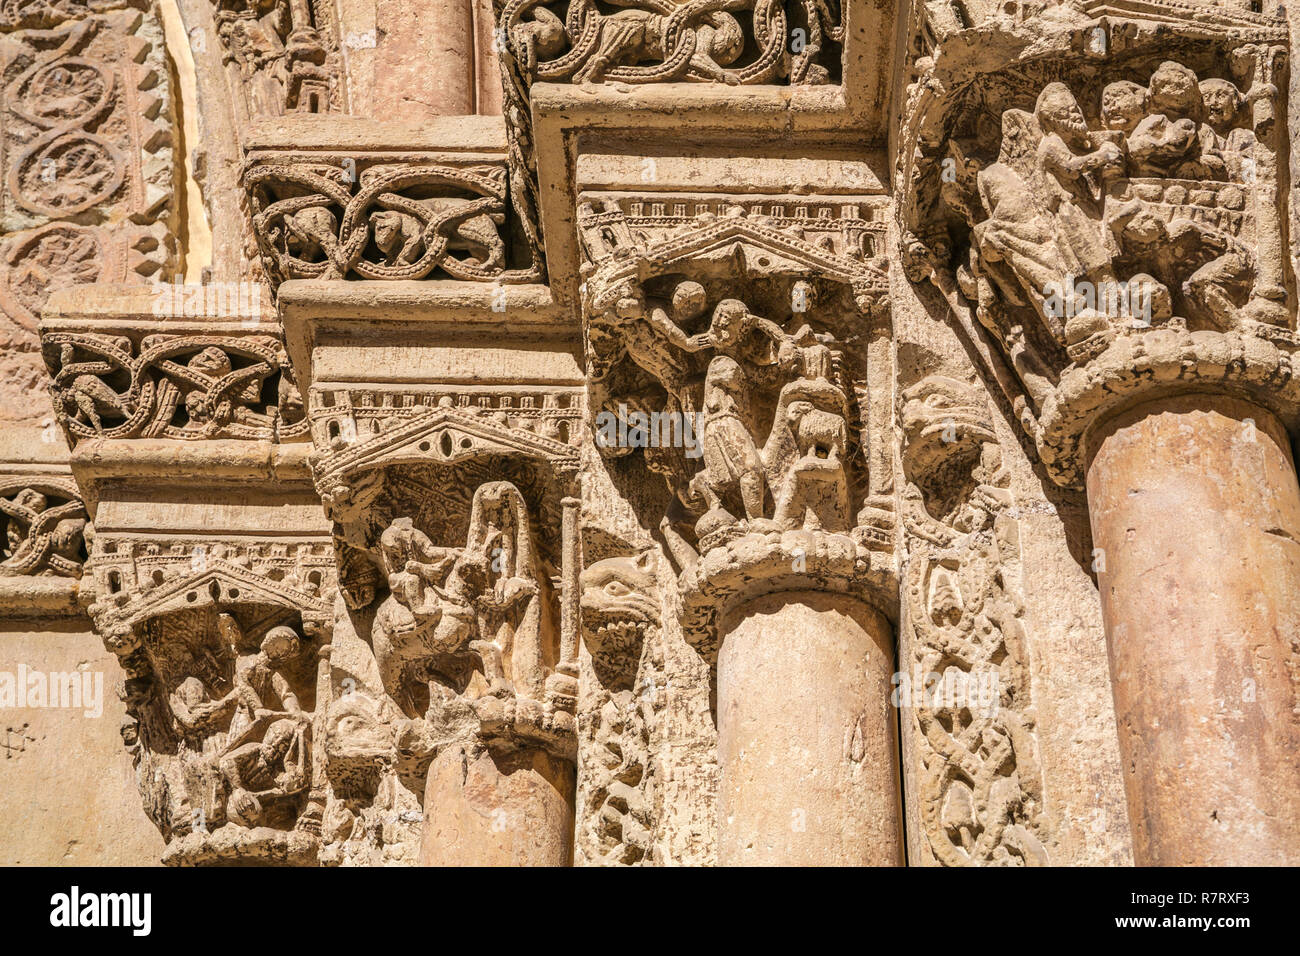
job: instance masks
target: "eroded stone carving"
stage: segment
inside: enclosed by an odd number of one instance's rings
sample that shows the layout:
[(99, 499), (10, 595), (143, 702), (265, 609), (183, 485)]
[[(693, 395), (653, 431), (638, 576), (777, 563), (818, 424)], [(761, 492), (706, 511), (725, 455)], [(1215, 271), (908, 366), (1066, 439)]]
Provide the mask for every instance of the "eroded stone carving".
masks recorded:
[(132, 438), (289, 440), (306, 434), (307, 422), (279, 340), (268, 336), (175, 335), (162, 333), (134, 337), (59, 331), (46, 334), (42, 344), (53, 379), (51, 390), (57, 413), (72, 443), (85, 438)]
[[(584, 0), (565, 5), (528, 0), (515, 0), (506, 4), (500, 18), (517, 58), (531, 81), (595, 83), (607, 80), (638, 83), (690, 80), (731, 84), (770, 83), (783, 79), (791, 83), (825, 83), (838, 81), (843, 30), (839, 5), (811, 0), (796, 7), (792, 21), (783, 5), (758, 0), (742, 4), (708, 3), (685, 5), (652, 2), (607, 12)], [(803, 40), (792, 53), (786, 36), (797, 29)], [(737, 14), (744, 16), (748, 34)], [(750, 45), (754, 52), (741, 56)]]
[[(519, 389), (460, 390), (444, 386), (405, 395), (397, 388), (363, 389), (314, 386), (311, 399), (316, 481), (354, 569), (363, 561), (378, 569), (377, 577), (352, 569), (348, 576), (369, 583), (345, 588), (346, 604), (335, 611), (356, 636), (336, 649), (336, 701), (344, 716), (329, 732), (327, 773), (336, 796), (326, 833), (330, 861), (413, 860), (422, 834), (405, 823), (426, 819), (424, 852), (445, 852), (427, 845), (429, 828), (456, 826), (455, 813), (479, 791), (462, 791), (447, 768), (461, 760), (482, 786), (507, 788), (500, 813), (514, 813), (512, 800), (533, 800), (537, 792), (509, 790), (537, 768), (559, 789), (542, 803), (571, 799), (577, 689), (576, 618), (563, 608), (577, 597), (577, 525), (560, 513), (577, 502), (564, 496), (575, 480), (581, 406), (576, 393)], [(561, 834), (549, 852), (570, 852), (571, 836)], [(438, 808), (429, 806), (426, 786), (437, 791)], [(515, 768), (499, 777), (488, 766)]]
[(588, 255), (585, 307), (589, 391), (598, 445), (606, 456), (619, 457), (643, 448), (648, 465), (666, 478), (675, 500), (660, 527), (683, 566), (694, 565), (695, 556), (740, 534), (806, 530), (848, 534), (868, 496), (866, 468), (852, 466), (864, 414), (859, 387), (866, 371), (846, 354), (832, 312), (846, 306), (869, 317), (888, 314), (880, 262), (872, 257), (876, 232), (867, 205), (840, 203), (813, 218), (806, 200), (753, 207), (724, 203), (699, 203), (682, 196), (677, 202), (607, 201), (598, 213), (593, 202), (580, 205), (582, 236)]
[(98, 282), (142, 282), (166, 278), (175, 261), (176, 206), (172, 195), (174, 118), (169, 75), (159, 21), (147, 2), (104, 2), (13, 5), (3, 24), (6, 52), (3, 80), (4, 187), (0, 199), (0, 339), (8, 353), (0, 368), (6, 419), (37, 421), (49, 415), (49, 405), (37, 392), (37, 320), (51, 291)]
[(273, 163), (253, 165), (244, 178), (252, 199), (253, 225), (265, 265), (274, 283), (293, 278), (421, 279), (434, 274), (455, 279), (508, 281), (504, 234), (499, 227), (505, 222), (506, 170), (504, 166), (391, 165), (358, 163), (353, 158), (347, 166), (326, 167)]
[(577, 863), (596, 865), (652, 864), (657, 795), (654, 782), (659, 769), (652, 753), (651, 735), (659, 724), (663, 703), (664, 666), (659, 641), (660, 604), (651, 551), (635, 557), (610, 557), (593, 563), (583, 570), (581, 599), (583, 642), (590, 655), (594, 699), (588, 701), (578, 729), (584, 746), (591, 748), (581, 768), (578, 790), (583, 823), (577, 850)]
[[(1159, 10), (1137, 11), (1104, 23), (1079, 12), (1070, 17), (1036, 17), (1015, 25), (1014, 30), (1079, 59), (1099, 58), (1103, 66), (1087, 79), (1058, 79), (1037, 50), (1018, 64), (983, 71), (984, 107), (949, 95), (934, 78), (917, 82), (907, 125), (915, 150), (903, 166), (910, 185), (904, 216), (909, 277), (932, 280), (956, 315), (974, 318), (969, 335), (985, 329), (1000, 353), (992, 368), (1058, 481), (1079, 483), (1068, 416), (1059, 388), (1127, 336), (1143, 340), (1133, 348), (1163, 350), (1168, 339), (1203, 332), (1253, 336), (1294, 348), (1295, 338), (1278, 180), (1278, 157), (1285, 152), (1279, 89), (1286, 75), (1286, 44), (1278, 20), (1218, 9), (1203, 21), (1181, 26), (1189, 51), (1177, 60), (1161, 54)], [(1132, 384), (1115, 384), (1116, 394), (1129, 394)], [(934, 74), (933, 56), (920, 63)]]
[(0, 576), (33, 575), (80, 577), (86, 549), (87, 516), (75, 484), (67, 479), (50, 477), (46, 479), (7, 477), (0, 485), (0, 513), (4, 526), (4, 541), (0, 548)]
[(225, 63), (230, 71), (232, 92), (241, 98), (249, 119), (272, 117), (291, 112), (325, 113), (340, 110), (343, 104), (342, 60), (332, 22), (317, 23), (318, 14), (330, 8), (302, 0), (214, 0), (214, 20)]
[(327, 544), (246, 540), (194, 541), (179, 537), (169, 542), (120, 536), (97, 538), (89, 561), (97, 593), (90, 612), (107, 646), (119, 656), (124, 672), (128, 720), (122, 732), (135, 767), (145, 808), (169, 844), (163, 862), (175, 865), (241, 862), (315, 864), (325, 803), (320, 721), (325, 715), (321, 681), (328, 678), (328, 631), (334, 560)]
[(901, 661), (895, 693), (902, 714), (918, 731), (921, 822), (924, 843), (934, 860), (943, 865), (1045, 865), (1048, 859), (1036, 832), (1043, 806), (1025, 643), (1020, 619), (1022, 608), (1015, 579), (1019, 562), (1014, 506), (985, 397), (973, 386), (934, 374), (902, 392), (903, 469), (908, 481), (902, 495), (907, 556), (903, 576), (904, 626), (910, 628), (910, 657)]

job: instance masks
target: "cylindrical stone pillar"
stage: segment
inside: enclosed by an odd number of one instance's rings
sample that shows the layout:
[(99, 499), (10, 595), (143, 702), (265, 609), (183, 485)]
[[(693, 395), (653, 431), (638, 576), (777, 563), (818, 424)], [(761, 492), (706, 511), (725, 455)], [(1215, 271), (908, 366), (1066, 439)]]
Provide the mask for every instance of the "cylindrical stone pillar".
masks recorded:
[(786, 591), (745, 601), (722, 618), (717, 666), (718, 749), (721, 775), (718, 805), (718, 844), (720, 865), (900, 865), (903, 861), (896, 711), (889, 705), (893, 667), (892, 633), (888, 621), (875, 610), (843, 594)]
[(1300, 549), (1300, 492), (1287, 434), (1272, 414), (1244, 401), (1222, 396), (1185, 396), (1150, 402), (1118, 415), (1097, 432), (1087, 473), (1087, 488), (1108, 647), (1136, 861), (1141, 865), (1251, 865), (1300, 863)]
[(575, 787), (573, 764), (537, 748), (524, 748), (502, 755), (488, 749), (453, 745), (443, 750), (430, 766), (426, 783), (420, 863), (427, 866), (567, 866), (572, 864), (573, 811)]

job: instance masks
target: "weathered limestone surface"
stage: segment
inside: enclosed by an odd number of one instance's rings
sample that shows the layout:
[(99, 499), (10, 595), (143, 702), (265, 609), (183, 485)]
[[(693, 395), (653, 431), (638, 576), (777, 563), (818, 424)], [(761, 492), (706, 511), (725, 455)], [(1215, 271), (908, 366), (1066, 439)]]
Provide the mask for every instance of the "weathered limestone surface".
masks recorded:
[[(888, 704), (893, 653), (890, 624), (879, 613), (827, 595), (794, 592), (754, 599), (722, 622), (724, 633), (718, 661), (718, 743), (721, 778), (718, 806), (719, 864), (724, 865), (901, 865), (903, 857), (895, 709)], [(829, 691), (811, 694), (798, 693), (799, 687), (829, 687)]]
[[(1156, 865), (1294, 865), (1297, 858), (1297, 790), (1300, 723), (1295, 712), (1295, 635), (1300, 628), (1293, 600), (1299, 559), (1300, 493), (1286, 433), (1271, 414), (1248, 403), (1226, 398), (1179, 397), (1141, 406), (1115, 418), (1097, 438), (1088, 478), (1095, 542), (1107, 553), (1106, 569), (1099, 574), (1103, 612), (1111, 638), (1111, 664), (1135, 845), (1135, 855)], [(1234, 543), (1231, 561), (1219, 553), (1227, 540)]]
[[(1243, 0), (1015, 2), (420, 0), (33, 0), (0, 9), (0, 841), (7, 862), (163, 862), (170, 865), (1099, 865), (1299, 862), (1300, 497), (1291, 443), (1300, 428), (1296, 104), (1288, 14)], [(20, 672), (102, 674), (103, 717), (4, 696)]]
[[(11, 865), (156, 866), (164, 846), (156, 827), (141, 813), (135, 778), (123, 749), (119, 728), (126, 713), (118, 693), (122, 680), (111, 654), (81, 620), (23, 620), (9, 616), (1, 633), (0, 670), (16, 674), (20, 663), (41, 674), (75, 674), (85, 688), (85, 675), (91, 675), (92, 695), (98, 674), (102, 689), (95, 708), (6, 707), (0, 715), (0, 742), (5, 750), (0, 759), (0, 790), (3, 794), (4, 813), (0, 815), (0, 864)], [(52, 780), (66, 781), (64, 785), (50, 786)]]

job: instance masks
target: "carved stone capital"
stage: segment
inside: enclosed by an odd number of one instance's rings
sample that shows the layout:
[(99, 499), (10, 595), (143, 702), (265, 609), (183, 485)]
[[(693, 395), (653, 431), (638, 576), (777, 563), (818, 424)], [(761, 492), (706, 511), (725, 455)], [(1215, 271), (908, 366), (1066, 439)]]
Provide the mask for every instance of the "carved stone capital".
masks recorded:
[[(1079, 460), (1082, 433), (1122, 405), (1187, 389), (1245, 391), (1269, 408), (1290, 403), (1286, 394), (1264, 395), (1287, 382), (1276, 368), (1297, 345), (1294, 288), (1283, 225), (1287, 203), (1279, 168), (1288, 156), (1284, 123), (1287, 48), (1285, 20), (1221, 7), (1189, 19), (1176, 4), (1117, 8), (1087, 5), (1065, 16), (1031, 15), (1015, 21), (994, 18), (955, 32), (930, 55), (921, 56), (905, 122), (899, 215), (909, 279), (928, 281), (1005, 392), (1055, 480), (1078, 488), (1086, 462)], [(958, 40), (1001, 37), (1005, 45), (991, 48)], [(979, 97), (955, 81), (968, 70)], [(1181, 40), (1176, 60), (1169, 57), (1170, 37)]]
[(876, 452), (888, 400), (872, 386), (887, 372), (874, 345), (888, 333), (889, 311), (879, 199), (861, 196), (718, 197), (683, 192), (587, 193), (580, 197), (577, 219), (586, 256), (583, 308), (590, 412), (597, 446), (610, 462), (638, 454), (663, 479), (671, 498), (659, 527), (681, 572), (687, 634), (708, 645), (719, 606), (754, 583), (755, 589), (834, 589), (887, 572), (893, 540), (887, 459)]
[(502, 283), (528, 282), (537, 278), (537, 254), (525, 242), (511, 245), (512, 228), (507, 224), (511, 175), (500, 121), (485, 117), (461, 128), (446, 120), (433, 122), (432, 129), (406, 130), (340, 117), (325, 121), (289, 120), (255, 130), (247, 150), (243, 182), (262, 263), (274, 288), (289, 279), (456, 280)]
[[(262, 323), (257, 312), (241, 320), (219, 318), (216, 322), (184, 317), (181, 294), (165, 286), (132, 302), (150, 311), (109, 320), (89, 315), (63, 317), (57, 314), (42, 325), (42, 352), (51, 377), (50, 389), (57, 417), (72, 447), (85, 440), (161, 439), (187, 441), (226, 439), (241, 441), (284, 442), (306, 437), (307, 423), (277, 327)], [(186, 287), (202, 298), (205, 286)]]

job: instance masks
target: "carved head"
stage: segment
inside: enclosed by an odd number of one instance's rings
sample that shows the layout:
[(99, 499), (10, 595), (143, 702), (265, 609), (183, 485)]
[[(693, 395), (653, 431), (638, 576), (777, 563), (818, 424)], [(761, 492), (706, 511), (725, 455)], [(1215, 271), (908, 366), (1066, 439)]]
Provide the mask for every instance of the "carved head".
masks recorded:
[(404, 236), (402, 214), (395, 210), (383, 210), (373, 214), (370, 218), (370, 223), (376, 246), (386, 254), (390, 253), (402, 243)]
[(268, 765), (272, 765), (282, 760), (287, 754), (295, 739), (297, 728), (293, 720), (276, 720), (267, 730), (260, 749), (261, 755)]
[(1213, 78), (1200, 82), (1199, 87), (1204, 106), (1206, 123), (1218, 134), (1225, 135), (1235, 124), (1242, 105), (1242, 98), (1239, 90), (1232, 82), (1223, 79)]
[(1107, 129), (1131, 133), (1145, 116), (1148, 108), (1148, 91), (1138, 84), (1130, 81), (1118, 81), (1107, 85), (1102, 92), (1101, 107), (1101, 116), (1103, 123)]
[(1173, 61), (1165, 61), (1153, 73), (1149, 82), (1149, 88), (1151, 108), (1154, 113), (1162, 113), (1171, 119), (1189, 119), (1199, 122), (1203, 114), (1204, 106), (1196, 74), (1186, 67)]
[(997, 441), (984, 395), (976, 388), (958, 380), (939, 375), (931, 375), (904, 391), (901, 418), (904, 445), (903, 452), (904, 471), (910, 481), (922, 486), (949, 461), (963, 460), (968, 466), (984, 443)]
[(639, 288), (633, 288), (616, 300), (612, 313), (621, 320), (632, 320), (641, 317), (645, 311), (645, 297)]
[(745, 303), (736, 299), (724, 299), (716, 306), (711, 320), (710, 331), (716, 344), (724, 345), (733, 343), (743, 337), (753, 323), (755, 317), (750, 313)]
[(634, 678), (646, 630), (658, 624), (660, 612), (653, 551), (647, 551), (636, 557), (613, 557), (596, 562), (584, 569), (580, 579), (580, 602), (583, 639), (603, 684), (628, 683)]
[(1091, 137), (1084, 115), (1074, 95), (1064, 83), (1054, 82), (1047, 85), (1039, 95), (1035, 108), (1035, 115), (1045, 134), (1055, 133), (1070, 143), (1087, 144)]
[(698, 282), (688, 280), (679, 283), (674, 287), (671, 300), (673, 316), (678, 323), (686, 321), (699, 315), (705, 310), (707, 303), (707, 296), (704, 287)]
[(736, 18), (729, 13), (718, 11), (711, 14), (706, 22), (713, 31), (707, 42), (709, 55), (717, 64), (726, 65), (733, 63), (743, 51), (745, 42), (745, 35)]
[(705, 387), (705, 405), (708, 412), (718, 411), (730, 405), (743, 407), (748, 396), (744, 374), (740, 364), (726, 355), (719, 355), (712, 359), (706, 372)]
[(301, 645), (299, 636), (293, 628), (288, 626), (278, 626), (269, 630), (264, 637), (261, 646), (261, 650), (272, 664), (280, 664), (292, 659), (300, 653)]

